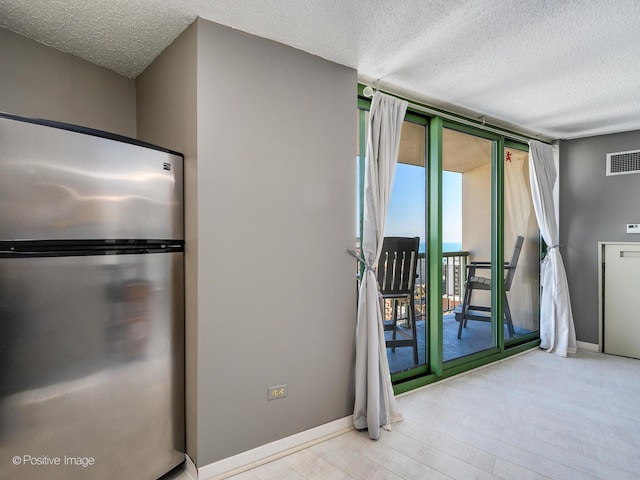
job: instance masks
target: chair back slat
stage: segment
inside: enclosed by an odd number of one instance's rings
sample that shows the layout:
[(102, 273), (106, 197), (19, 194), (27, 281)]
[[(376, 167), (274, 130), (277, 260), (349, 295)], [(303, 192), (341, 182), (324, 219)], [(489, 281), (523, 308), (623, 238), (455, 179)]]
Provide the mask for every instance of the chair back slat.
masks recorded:
[(505, 278), (504, 290), (509, 291), (513, 281), (518, 261), (523, 244), (524, 240), (524, 236), (518, 236), (516, 240), (512, 257), (507, 268), (507, 272)]
[(378, 264), (377, 276), (380, 288), (382, 294), (392, 294), (405, 295), (411, 293), (414, 287), (417, 265), (419, 242), (419, 237), (384, 237), (382, 252)]

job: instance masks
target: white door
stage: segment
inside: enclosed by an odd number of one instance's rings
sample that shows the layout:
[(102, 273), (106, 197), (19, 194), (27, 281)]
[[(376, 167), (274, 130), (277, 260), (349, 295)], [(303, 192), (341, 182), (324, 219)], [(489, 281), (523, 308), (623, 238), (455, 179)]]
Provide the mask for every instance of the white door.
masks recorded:
[(640, 244), (606, 244), (604, 262), (604, 315), (603, 319), (604, 333), (604, 352), (612, 354), (636, 358), (640, 358), (640, 311), (638, 307), (638, 297), (640, 293)]

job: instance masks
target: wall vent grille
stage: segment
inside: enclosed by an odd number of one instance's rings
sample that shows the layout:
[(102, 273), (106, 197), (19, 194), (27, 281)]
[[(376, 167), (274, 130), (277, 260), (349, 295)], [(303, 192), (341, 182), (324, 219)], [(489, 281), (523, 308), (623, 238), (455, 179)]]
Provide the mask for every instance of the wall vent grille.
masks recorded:
[(606, 174), (607, 176), (629, 174), (636, 173), (640, 173), (640, 150), (629, 151), (612, 153), (607, 153), (607, 161)]

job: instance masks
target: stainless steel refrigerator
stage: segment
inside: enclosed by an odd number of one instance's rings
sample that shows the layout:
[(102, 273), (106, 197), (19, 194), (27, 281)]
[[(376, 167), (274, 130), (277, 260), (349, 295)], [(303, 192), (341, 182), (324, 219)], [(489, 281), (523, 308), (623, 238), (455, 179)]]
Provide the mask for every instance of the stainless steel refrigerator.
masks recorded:
[(0, 479), (156, 479), (184, 460), (184, 402), (183, 159), (180, 154), (94, 130), (0, 114)]

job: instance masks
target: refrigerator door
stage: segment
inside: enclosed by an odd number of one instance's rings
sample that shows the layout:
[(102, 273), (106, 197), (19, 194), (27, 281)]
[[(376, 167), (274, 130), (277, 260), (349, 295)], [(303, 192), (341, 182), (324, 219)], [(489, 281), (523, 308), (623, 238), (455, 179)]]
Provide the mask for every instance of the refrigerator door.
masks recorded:
[(0, 258), (0, 479), (85, 479), (157, 478), (184, 461), (184, 404), (183, 253), (18, 258)]
[(181, 156), (88, 134), (0, 117), (0, 241), (9, 240), (156, 239), (179, 240), (184, 238), (182, 216), (183, 160)]

